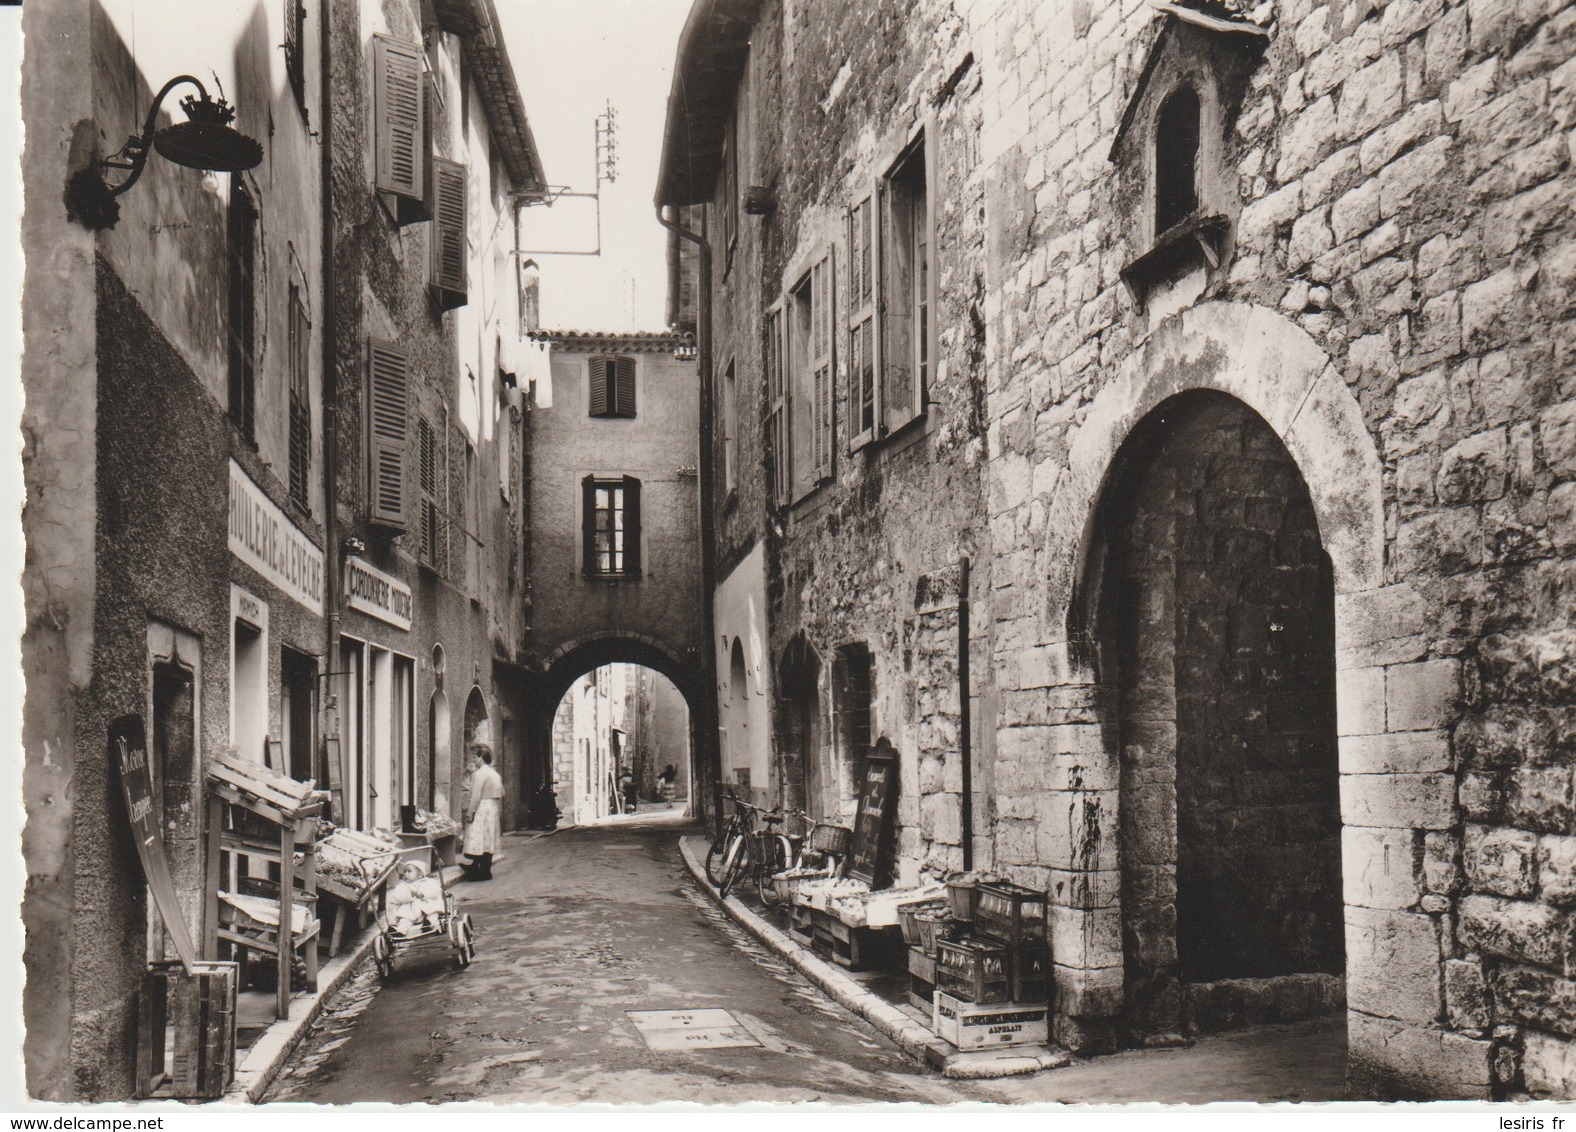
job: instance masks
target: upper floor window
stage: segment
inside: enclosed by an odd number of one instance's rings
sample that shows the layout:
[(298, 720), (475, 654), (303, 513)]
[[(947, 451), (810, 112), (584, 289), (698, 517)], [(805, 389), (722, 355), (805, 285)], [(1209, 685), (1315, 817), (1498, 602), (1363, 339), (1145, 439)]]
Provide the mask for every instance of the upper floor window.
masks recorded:
[(1189, 86), (1182, 86), (1172, 93), (1161, 106), (1156, 123), (1154, 143), (1154, 168), (1155, 231), (1158, 236), (1187, 218), (1198, 208), (1197, 175), (1200, 135), (1200, 105), (1197, 93)]
[(303, 508), (310, 508), (309, 498), (313, 432), (309, 383), (309, 363), (310, 325), (302, 292), (296, 283), (289, 285), (288, 335), (289, 397), (288, 438), (289, 487), (291, 498)]
[(831, 477), (834, 417), (833, 255), (829, 248), (788, 292), (783, 305), (785, 410), (789, 447), (789, 496), (797, 500)]
[(635, 360), (627, 357), (596, 357), (589, 360), (588, 366), (589, 386), (589, 414), (594, 417), (632, 418), (636, 416)]
[(423, 71), (423, 47), (380, 35), (374, 37), (374, 101), (375, 189), (390, 196), (397, 222), (403, 224), (431, 218), (430, 184), (432, 175), (431, 128), (432, 85)]
[(257, 213), (240, 175), (232, 173), (227, 226), (227, 250), (230, 267), (228, 297), (229, 329), (228, 401), (230, 419), (249, 441), (255, 441), (255, 256)]
[(302, 112), (306, 112), (305, 77), (305, 29), (306, 9), (305, 0), (284, 0), (285, 12), (285, 36), (284, 49), (288, 81), (298, 106)]
[(641, 483), (635, 477), (603, 478), (588, 474), (582, 481), (582, 497), (583, 573), (589, 578), (630, 579), (641, 577)]
[(722, 392), (723, 458), (725, 490), (732, 492), (737, 486), (737, 456), (738, 442), (737, 385), (735, 365), (731, 360), (725, 372)]
[(877, 185), (876, 191), (849, 212), (850, 285), (848, 294), (850, 447), (854, 449), (904, 427), (923, 413), (935, 355), (933, 240), (925, 143), (922, 136), (907, 149)]
[(441, 158), (431, 160), (431, 184), (432, 222), (429, 233), (430, 249), (429, 281), (434, 301), (440, 310), (447, 310), (467, 304), (467, 265), (469, 250), (467, 228), (467, 170), (464, 165)]

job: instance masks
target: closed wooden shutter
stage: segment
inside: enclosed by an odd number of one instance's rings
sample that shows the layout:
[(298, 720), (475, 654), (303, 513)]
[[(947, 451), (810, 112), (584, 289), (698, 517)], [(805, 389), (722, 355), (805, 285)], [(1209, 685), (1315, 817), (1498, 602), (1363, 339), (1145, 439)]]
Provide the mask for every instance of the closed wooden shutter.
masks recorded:
[(466, 166), (445, 159), (433, 158), (434, 214), (431, 232), (432, 261), (430, 277), (440, 309), (446, 310), (466, 304), (467, 298), (467, 267)]
[(879, 336), (877, 329), (879, 286), (879, 226), (875, 222), (876, 200), (870, 196), (852, 209), (849, 215), (849, 288), (848, 429), (850, 433), (850, 451), (877, 438), (881, 412), (879, 400)]
[(830, 479), (832, 472), (832, 451), (834, 428), (835, 373), (833, 363), (834, 318), (832, 272), (832, 256), (830, 251), (812, 268), (811, 291), (811, 338), (810, 365), (813, 377), (813, 449), (814, 473), (817, 480)]
[(405, 464), (408, 435), (409, 358), (404, 349), (394, 343), (373, 339), (369, 351), (369, 435), (371, 518), (375, 524), (403, 531), (407, 526), (405, 502)]
[(375, 104), (376, 190), (421, 202), (427, 189), (424, 180), (427, 147), (422, 90), (421, 48), (417, 45), (377, 35), (374, 39), (375, 65)]
[(642, 576), (641, 539), (641, 481), (633, 477), (625, 476), (623, 480), (622, 547), (622, 575), (633, 578)]
[(588, 368), (590, 415), (596, 417), (609, 415), (610, 372), (612, 359), (602, 358), (592, 358), (588, 363)]
[(635, 392), (635, 363), (633, 359), (625, 357), (615, 359), (616, 380), (615, 385), (616, 394), (615, 398), (614, 415), (622, 417), (634, 417), (636, 413)]

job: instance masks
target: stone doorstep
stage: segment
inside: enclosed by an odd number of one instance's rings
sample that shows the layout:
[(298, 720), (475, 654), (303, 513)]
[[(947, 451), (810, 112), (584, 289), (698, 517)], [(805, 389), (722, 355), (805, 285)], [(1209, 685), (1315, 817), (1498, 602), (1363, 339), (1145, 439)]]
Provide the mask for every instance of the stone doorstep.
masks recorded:
[(693, 878), (732, 918), (841, 1005), (862, 1018), (895, 1043), (908, 1056), (952, 1079), (987, 1079), (1021, 1075), (1067, 1066), (1072, 1056), (1057, 1047), (1030, 1046), (963, 1053), (932, 1031), (920, 1012), (907, 1005), (895, 1005), (868, 990), (835, 965), (822, 960), (733, 897), (722, 898), (705, 875), (704, 868), (691, 845), (692, 838), (680, 838), (680, 851)]
[(371, 952), (378, 930), (375, 922), (357, 937), (345, 951), (319, 966), (317, 991), (298, 994), (291, 998), (288, 1018), (275, 1020), (242, 1057), (237, 1066), (234, 1079), (219, 1104), (257, 1104), (319, 1014), (326, 999), (343, 984)]

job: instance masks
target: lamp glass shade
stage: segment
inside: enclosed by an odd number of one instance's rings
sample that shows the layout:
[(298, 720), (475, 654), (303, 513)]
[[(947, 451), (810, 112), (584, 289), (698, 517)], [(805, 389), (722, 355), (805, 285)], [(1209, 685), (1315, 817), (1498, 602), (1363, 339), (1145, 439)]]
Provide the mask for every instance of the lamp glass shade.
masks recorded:
[(189, 120), (158, 130), (152, 144), (164, 159), (186, 167), (217, 172), (235, 172), (255, 168), (262, 160), (262, 147), (258, 142), (228, 126), (197, 120)]

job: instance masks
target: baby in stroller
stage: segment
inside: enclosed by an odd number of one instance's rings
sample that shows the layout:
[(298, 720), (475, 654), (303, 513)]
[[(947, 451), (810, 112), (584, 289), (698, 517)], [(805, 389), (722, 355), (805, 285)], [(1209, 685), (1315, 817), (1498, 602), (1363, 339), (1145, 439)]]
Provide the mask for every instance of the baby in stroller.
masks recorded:
[(436, 877), (428, 875), (427, 869), (418, 861), (407, 861), (400, 870), (400, 882), (388, 892), (386, 912), (391, 929), (400, 936), (411, 937), (441, 928), (439, 916), (445, 911), (444, 895), (441, 883)]

